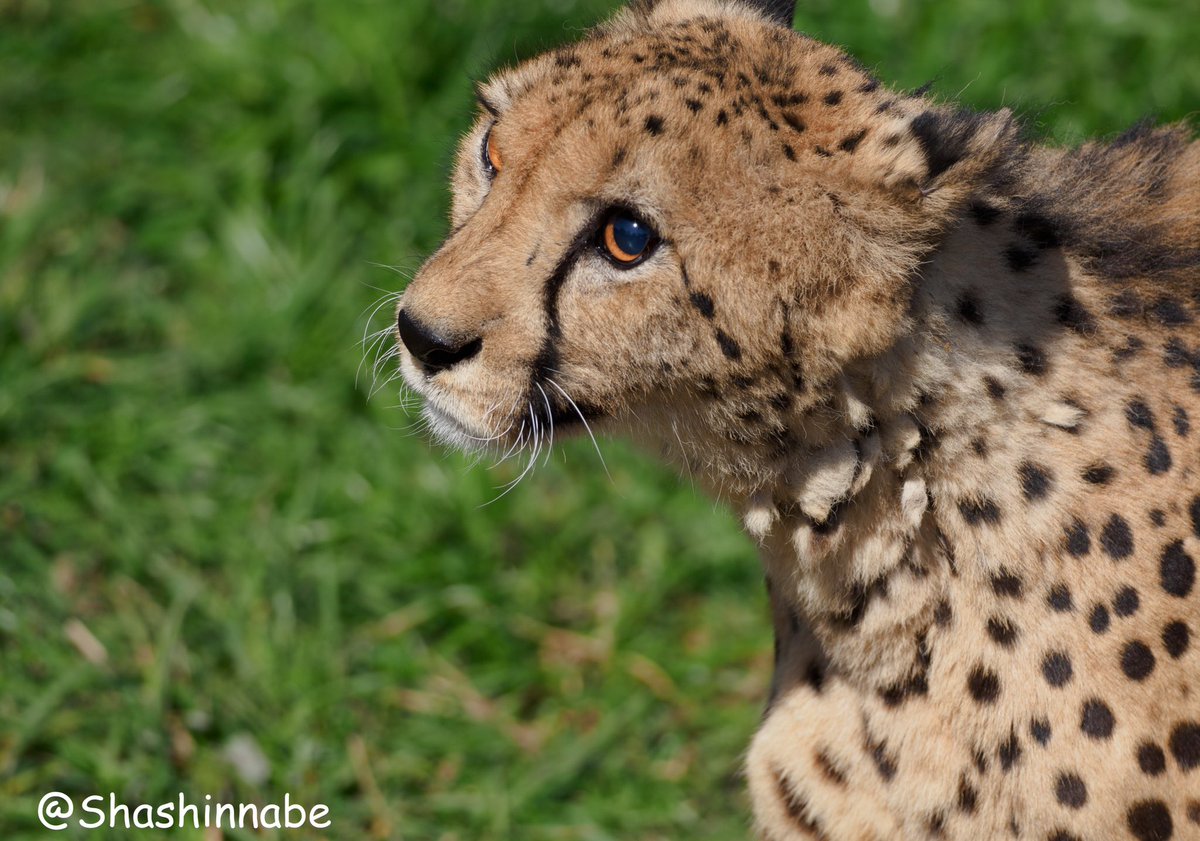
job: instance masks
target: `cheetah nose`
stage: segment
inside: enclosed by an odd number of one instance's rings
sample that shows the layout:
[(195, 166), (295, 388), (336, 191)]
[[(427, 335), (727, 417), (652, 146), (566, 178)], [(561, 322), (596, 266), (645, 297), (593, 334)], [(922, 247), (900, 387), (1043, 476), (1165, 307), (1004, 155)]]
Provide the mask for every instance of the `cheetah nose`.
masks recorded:
[(476, 337), (465, 341), (455, 342), (443, 338), (402, 309), (397, 316), (397, 329), (402, 342), (424, 370), (427, 376), (433, 376), (475, 356), (482, 348), (482, 337)]

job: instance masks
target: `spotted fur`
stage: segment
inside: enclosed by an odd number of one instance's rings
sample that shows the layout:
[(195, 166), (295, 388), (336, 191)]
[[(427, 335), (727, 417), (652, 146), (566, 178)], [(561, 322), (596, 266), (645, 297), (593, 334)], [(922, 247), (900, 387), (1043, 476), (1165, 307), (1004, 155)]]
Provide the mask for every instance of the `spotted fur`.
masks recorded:
[[(1113, 141), (1060, 150), (1026, 140), (1009, 112), (979, 113), (888, 89), (846, 54), (782, 27), (791, 5), (710, 0), (640, 0), (580, 41), (499, 74), (480, 88), (481, 120), (464, 142), (455, 176), (453, 232), (402, 298), (401, 314), (444, 350), (436, 367), (403, 353), (402, 367), (441, 436), (462, 446), (522, 447), (539, 428), (595, 425), (648, 443), (738, 508), (762, 552), (778, 643), (769, 709), (745, 765), (761, 839), (1160, 839), (1200, 837), (1200, 444), (1200, 147), (1185, 128), (1139, 126)], [(633, 209), (663, 237), (652, 258), (624, 272), (598, 254), (594, 229), (610, 207)], [(505, 163), (493, 178), (479, 160), (487, 131)]]

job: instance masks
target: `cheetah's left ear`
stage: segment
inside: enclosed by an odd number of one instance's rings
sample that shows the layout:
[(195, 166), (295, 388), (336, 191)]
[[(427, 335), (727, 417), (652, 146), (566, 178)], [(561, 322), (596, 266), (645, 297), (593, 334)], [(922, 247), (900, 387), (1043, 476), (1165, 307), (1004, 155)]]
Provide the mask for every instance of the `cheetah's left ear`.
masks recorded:
[(793, 25), (796, 3), (788, 0), (745, 0), (746, 4), (765, 15), (777, 23), (790, 29)]

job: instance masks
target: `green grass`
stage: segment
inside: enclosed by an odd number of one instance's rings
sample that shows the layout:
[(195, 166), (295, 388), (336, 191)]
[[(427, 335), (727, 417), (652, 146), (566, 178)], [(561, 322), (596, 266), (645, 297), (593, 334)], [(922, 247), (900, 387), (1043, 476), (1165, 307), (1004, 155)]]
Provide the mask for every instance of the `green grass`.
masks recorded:
[[(618, 442), (604, 442), (611, 482), (587, 442), (572, 444), (509, 495), (485, 506), (520, 467), (478, 468), (407, 433), (394, 386), (369, 399), (359, 343), (372, 304), (405, 279), (375, 264), (414, 269), (445, 232), (445, 176), (456, 135), (469, 123), (471, 78), (570, 37), (615, 5), (601, 0), (348, 0), (13, 0), (0, 4), (0, 672), (0, 837), (40, 838), (34, 807), (44, 791), (117, 793), (127, 803), (189, 797), (329, 804), (333, 838), (559, 841), (743, 838), (747, 817), (737, 769), (768, 679), (770, 641), (755, 554), (727, 514)], [(1180, 4), (1027, 0), (916, 4), (908, 0), (804, 2), (798, 27), (847, 46), (888, 80), (910, 87), (936, 77), (938, 90), (981, 107), (1016, 106), (1055, 139), (1112, 133), (1146, 114), (1179, 120), (1197, 106), (1200, 20)], [(270, 763), (266, 780), (240, 778), (226, 757), (229, 743), (250, 735)], [(127, 837), (124, 831), (62, 837)]]

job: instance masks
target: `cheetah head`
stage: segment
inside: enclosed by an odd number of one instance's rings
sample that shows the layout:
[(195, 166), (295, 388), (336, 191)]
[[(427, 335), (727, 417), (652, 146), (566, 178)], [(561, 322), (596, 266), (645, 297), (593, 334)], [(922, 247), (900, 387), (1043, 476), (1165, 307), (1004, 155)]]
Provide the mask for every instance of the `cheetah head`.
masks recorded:
[(905, 330), (911, 276), (982, 178), (993, 168), (1012, 123), (1006, 116), (959, 113), (889, 91), (845, 54), (790, 30), (792, 4), (725, 0), (638, 0), (577, 44), (545, 54), (479, 85), (480, 118), (462, 143), (453, 177), (452, 232), (405, 292), (398, 307), (397, 332), (405, 381), (426, 399), (424, 413), (436, 435), (457, 446), (513, 451), (554, 427), (559, 434), (591, 424), (632, 435), (679, 455), (690, 467), (711, 468), (753, 485), (765, 451), (796, 446), (794, 417), (822, 403), (845, 365), (889, 348)]

